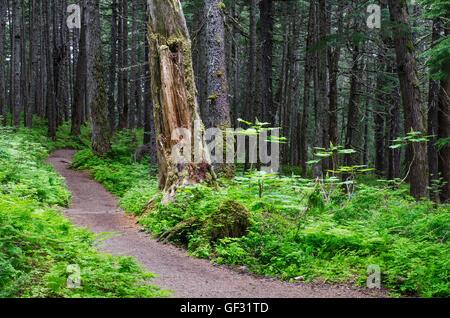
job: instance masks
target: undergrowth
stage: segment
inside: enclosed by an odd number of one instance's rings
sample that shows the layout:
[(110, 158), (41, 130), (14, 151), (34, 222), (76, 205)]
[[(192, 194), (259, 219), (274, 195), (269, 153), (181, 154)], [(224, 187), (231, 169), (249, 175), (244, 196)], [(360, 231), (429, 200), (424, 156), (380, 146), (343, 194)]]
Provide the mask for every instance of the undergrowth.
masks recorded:
[(303, 192), (313, 192), (311, 185), (305, 184), (294, 190), (295, 182), (285, 180), (284, 185), (274, 186), (260, 199), (256, 187), (243, 183), (221, 188), (220, 192), (203, 186), (183, 189), (175, 202), (167, 206), (159, 205), (156, 212), (151, 212), (140, 220), (153, 234), (160, 235), (181, 221), (194, 216), (205, 218), (212, 213), (223, 200), (234, 200), (247, 206), (252, 213), (252, 224), (246, 236), (239, 238), (227, 238), (210, 243), (201, 229), (191, 232), (187, 246), (190, 253), (199, 257), (210, 258), (214, 262), (235, 265), (245, 265), (254, 273), (275, 276), (285, 279), (321, 280), (331, 282), (349, 282), (365, 287), (368, 265), (373, 264), (380, 266), (382, 273), (382, 286), (396, 293), (408, 295), (449, 297), (449, 246), (447, 240), (447, 232), (450, 225), (450, 211), (448, 206), (433, 207), (431, 202), (417, 203), (402, 190), (377, 192), (378, 188), (361, 186), (356, 196), (345, 208), (337, 202), (346, 200), (345, 195), (338, 194), (322, 208), (318, 205), (312, 208), (304, 215), (307, 199), (299, 200)]
[(261, 176), (256, 173), (246, 174), (241, 172), (231, 181), (221, 180), (220, 191), (200, 185), (180, 189), (175, 202), (165, 205), (158, 203), (162, 195), (157, 189), (157, 177), (150, 177), (148, 164), (138, 164), (125, 159), (125, 155), (117, 159), (113, 157), (97, 158), (86, 148), (77, 154), (72, 166), (90, 170), (94, 178), (120, 197), (120, 204), (127, 212), (141, 215), (148, 201), (156, 198), (156, 208), (141, 217), (140, 222), (150, 233), (159, 236), (181, 222), (194, 217), (200, 222), (207, 219), (225, 200), (233, 200), (246, 206), (251, 212), (251, 225), (246, 236), (238, 238), (225, 238), (210, 242), (203, 228), (193, 228), (187, 236), (188, 242), (180, 242), (175, 238), (174, 243), (185, 245), (191, 255), (209, 259), (216, 263), (247, 266), (251, 272), (289, 280), (320, 281), (339, 283), (347, 282), (364, 287), (368, 276), (367, 269), (371, 263), (380, 266), (382, 287), (388, 289), (392, 295), (419, 295), (425, 297), (449, 297), (449, 255), (448, 231), (450, 226), (450, 210), (448, 205), (442, 204), (438, 205), (427, 200), (417, 202), (409, 195), (407, 186), (386, 188), (385, 182), (362, 176), (364, 182), (359, 182), (351, 195), (344, 193), (343, 189), (332, 182), (317, 187), (314, 182), (296, 177), (296, 169), (288, 169), (289, 177)]
[[(63, 214), (59, 206), (67, 206), (70, 202), (70, 194), (66, 189), (64, 181), (50, 165), (44, 163), (44, 159), (48, 156), (49, 150), (62, 146), (71, 147), (73, 141), (82, 149), (81, 143), (69, 139), (50, 141), (38, 129), (33, 130), (23, 129), (17, 132), (3, 126), (0, 130), (0, 297), (159, 297), (163, 297), (170, 293), (150, 284), (149, 280), (155, 276), (146, 270), (131, 257), (121, 257), (99, 252), (96, 248), (109, 234), (98, 235), (73, 225)], [(66, 281), (73, 272), (73, 267), (79, 268), (80, 288), (70, 288)], [(64, 136), (66, 127), (61, 127), (59, 133)]]

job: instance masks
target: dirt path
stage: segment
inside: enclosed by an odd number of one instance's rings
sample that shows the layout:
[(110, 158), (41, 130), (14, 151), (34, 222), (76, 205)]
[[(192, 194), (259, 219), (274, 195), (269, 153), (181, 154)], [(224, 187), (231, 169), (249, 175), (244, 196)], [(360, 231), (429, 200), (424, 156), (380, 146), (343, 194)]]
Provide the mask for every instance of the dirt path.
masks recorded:
[(84, 172), (69, 169), (69, 164), (76, 151), (70, 150), (57, 150), (46, 161), (53, 164), (58, 172), (65, 177), (73, 198), (72, 208), (67, 209), (66, 214), (75, 224), (88, 227), (96, 233), (105, 232), (116, 232), (121, 234), (107, 240), (106, 245), (102, 250), (112, 253), (117, 253), (134, 256), (142, 264), (152, 272), (159, 275), (153, 283), (166, 289), (176, 291), (173, 297), (183, 297), (198, 298), (202, 297), (229, 298), (233, 297), (240, 298), (260, 297), (265, 298), (277, 297), (281, 298), (310, 297), (386, 297), (385, 292), (364, 289), (360, 290), (344, 286), (332, 286), (325, 284), (318, 284), (290, 283), (271, 278), (259, 277), (245, 273), (240, 273), (233, 269), (223, 266), (216, 266), (206, 260), (196, 259), (186, 255), (185, 251), (168, 244), (164, 245), (159, 243), (144, 232), (141, 232), (135, 218), (124, 214), (118, 207), (118, 199), (113, 195), (107, 192), (102, 185), (94, 181)]

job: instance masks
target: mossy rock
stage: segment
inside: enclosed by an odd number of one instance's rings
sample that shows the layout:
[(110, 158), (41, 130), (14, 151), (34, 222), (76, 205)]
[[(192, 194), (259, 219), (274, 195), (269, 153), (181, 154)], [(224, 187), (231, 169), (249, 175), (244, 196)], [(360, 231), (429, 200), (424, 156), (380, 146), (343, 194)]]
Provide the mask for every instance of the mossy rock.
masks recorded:
[(232, 237), (234, 238), (241, 237), (247, 234), (247, 230), (250, 225), (250, 213), (244, 205), (232, 200), (228, 200), (221, 203), (215, 212), (206, 218), (203, 222), (196, 217), (191, 217), (180, 222), (159, 236), (159, 241), (164, 243), (171, 241), (187, 245), (189, 242), (188, 235), (200, 230), (198, 234), (204, 236), (209, 241), (215, 241), (227, 237)]
[(244, 205), (232, 200), (228, 200), (221, 203), (215, 213), (212, 214), (206, 221), (203, 226), (207, 236), (210, 241), (215, 241), (227, 237), (238, 238), (247, 234), (247, 230), (250, 225), (250, 213)]
[(219, 164), (217, 168), (217, 174), (218, 176), (223, 178), (230, 179), (234, 178), (236, 175), (236, 170), (235, 165), (231, 164)]
[(179, 242), (183, 244), (187, 244), (188, 242), (187, 235), (193, 232), (198, 229), (201, 225), (196, 217), (192, 217), (178, 223), (178, 224), (168, 230), (161, 235), (158, 240), (164, 243), (168, 241), (175, 241)]

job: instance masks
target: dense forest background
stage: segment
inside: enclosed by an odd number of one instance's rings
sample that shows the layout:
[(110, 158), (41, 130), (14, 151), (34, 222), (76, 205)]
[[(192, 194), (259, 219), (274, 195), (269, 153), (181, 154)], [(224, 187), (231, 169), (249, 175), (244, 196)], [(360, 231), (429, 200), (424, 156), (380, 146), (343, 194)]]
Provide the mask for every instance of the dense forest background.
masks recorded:
[[(194, 0), (82, 0), (78, 1), (0, 0), (0, 297), (159, 297), (171, 294), (157, 286), (141, 284), (154, 277), (151, 266), (141, 266), (134, 258), (105, 254), (96, 250), (99, 236), (73, 224), (99, 225), (107, 233), (122, 229), (149, 232), (161, 242), (171, 242), (185, 248), (190, 255), (238, 267), (247, 272), (299, 282), (375, 288), (384, 295), (399, 296), (449, 297), (450, 293), (448, 232), (450, 226), (449, 183), (450, 1), (446, 0), (290, 0)], [(245, 155), (233, 163), (209, 162), (204, 137), (198, 142), (201, 162), (176, 162), (170, 153), (173, 132), (180, 126), (192, 132), (200, 119), (204, 128), (244, 128), (247, 135), (256, 135), (279, 126), (282, 138), (268, 137), (271, 156), (279, 146), (281, 164), (277, 174), (264, 171), (265, 162), (252, 162), (250, 137), (246, 140)], [(166, 247), (143, 236), (136, 242), (125, 235), (112, 242), (110, 247), (138, 245), (132, 254), (163, 270), (163, 279), (183, 291), (185, 280), (207, 280), (211, 290), (228, 279), (205, 278), (203, 268), (192, 276), (184, 254), (175, 262), (168, 261)], [(90, 193), (92, 184), (99, 185), (77, 169), (89, 171), (89, 176), (106, 187), (98, 190), (109, 199), (101, 200), (96, 192)], [(68, 287), (67, 278), (75, 268), (80, 272), (79, 289)], [(136, 223), (124, 226), (122, 210), (135, 216)], [(210, 295), (194, 282), (198, 295)], [(288, 285), (295, 288), (290, 297), (307, 285)], [(226, 144), (223, 153), (232, 153)]]
[[(272, 0), (228, 1), (207, 0), (203, 1), (182, 1), (191, 39), (193, 64), (201, 116), (206, 127), (240, 126), (239, 118), (252, 122), (256, 119), (282, 128), (282, 133), (289, 141), (281, 146), (282, 165), (299, 166), (301, 174), (319, 176), (336, 167), (329, 158), (307, 165), (318, 151), (329, 150), (339, 145), (357, 152), (338, 157), (339, 165), (372, 167), (379, 178), (393, 179), (407, 176), (412, 186), (411, 193), (417, 198), (429, 195), (435, 200), (448, 201), (449, 127), (449, 81), (448, 77), (449, 49), (448, 27), (449, 1), (401, 1), (388, 7), (388, 1), (375, 1), (381, 7), (381, 28), (369, 27), (371, 11), (366, 10), (374, 1), (276, 1)], [(3, 0), (0, 5), (0, 112), (3, 124), (33, 126), (32, 116), (48, 120), (48, 135), (54, 137), (59, 126), (70, 120), (72, 135), (80, 134), (80, 127), (90, 121), (111, 131), (143, 127), (151, 161), (156, 161), (155, 131), (148, 56), (147, 1), (112, 0), (108, 1), (82, 1), (82, 28), (67, 28), (67, 7), (72, 1)], [(90, 106), (95, 94), (94, 54), (97, 49), (101, 50), (100, 74), (107, 111), (107, 122)], [(429, 142), (411, 142), (411, 130), (429, 138)], [(408, 147), (390, 148), (399, 143), (395, 138), (408, 138), (402, 142)], [(99, 144), (106, 144), (108, 138), (107, 133)]]

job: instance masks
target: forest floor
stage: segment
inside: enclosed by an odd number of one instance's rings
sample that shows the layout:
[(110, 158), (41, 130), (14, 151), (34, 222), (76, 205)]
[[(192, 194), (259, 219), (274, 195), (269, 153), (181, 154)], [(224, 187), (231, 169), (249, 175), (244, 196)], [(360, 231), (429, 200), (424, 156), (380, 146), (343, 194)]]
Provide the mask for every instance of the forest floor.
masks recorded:
[(103, 186), (90, 178), (86, 172), (78, 170), (73, 170), (69, 167), (76, 150), (57, 150), (47, 159), (66, 180), (68, 187), (72, 194), (72, 206), (66, 210), (65, 215), (73, 221), (78, 226), (89, 227), (92, 232), (99, 233), (107, 232), (116, 234), (101, 243), (101, 250), (109, 253), (133, 256), (144, 266), (159, 276), (151, 282), (163, 288), (174, 291), (173, 297), (180, 297), (199, 298), (203, 297), (224, 298), (272, 298), (323, 297), (351, 297), (355, 298), (376, 297), (388, 297), (388, 292), (383, 290), (360, 289), (349, 285), (332, 285), (321, 283), (286, 282), (278, 279), (253, 275), (246, 272), (245, 268), (212, 264), (208, 260), (194, 258), (186, 254), (186, 251), (169, 244), (161, 244), (147, 233), (136, 223), (137, 219), (133, 216), (124, 214), (118, 206), (118, 199), (107, 191)]

